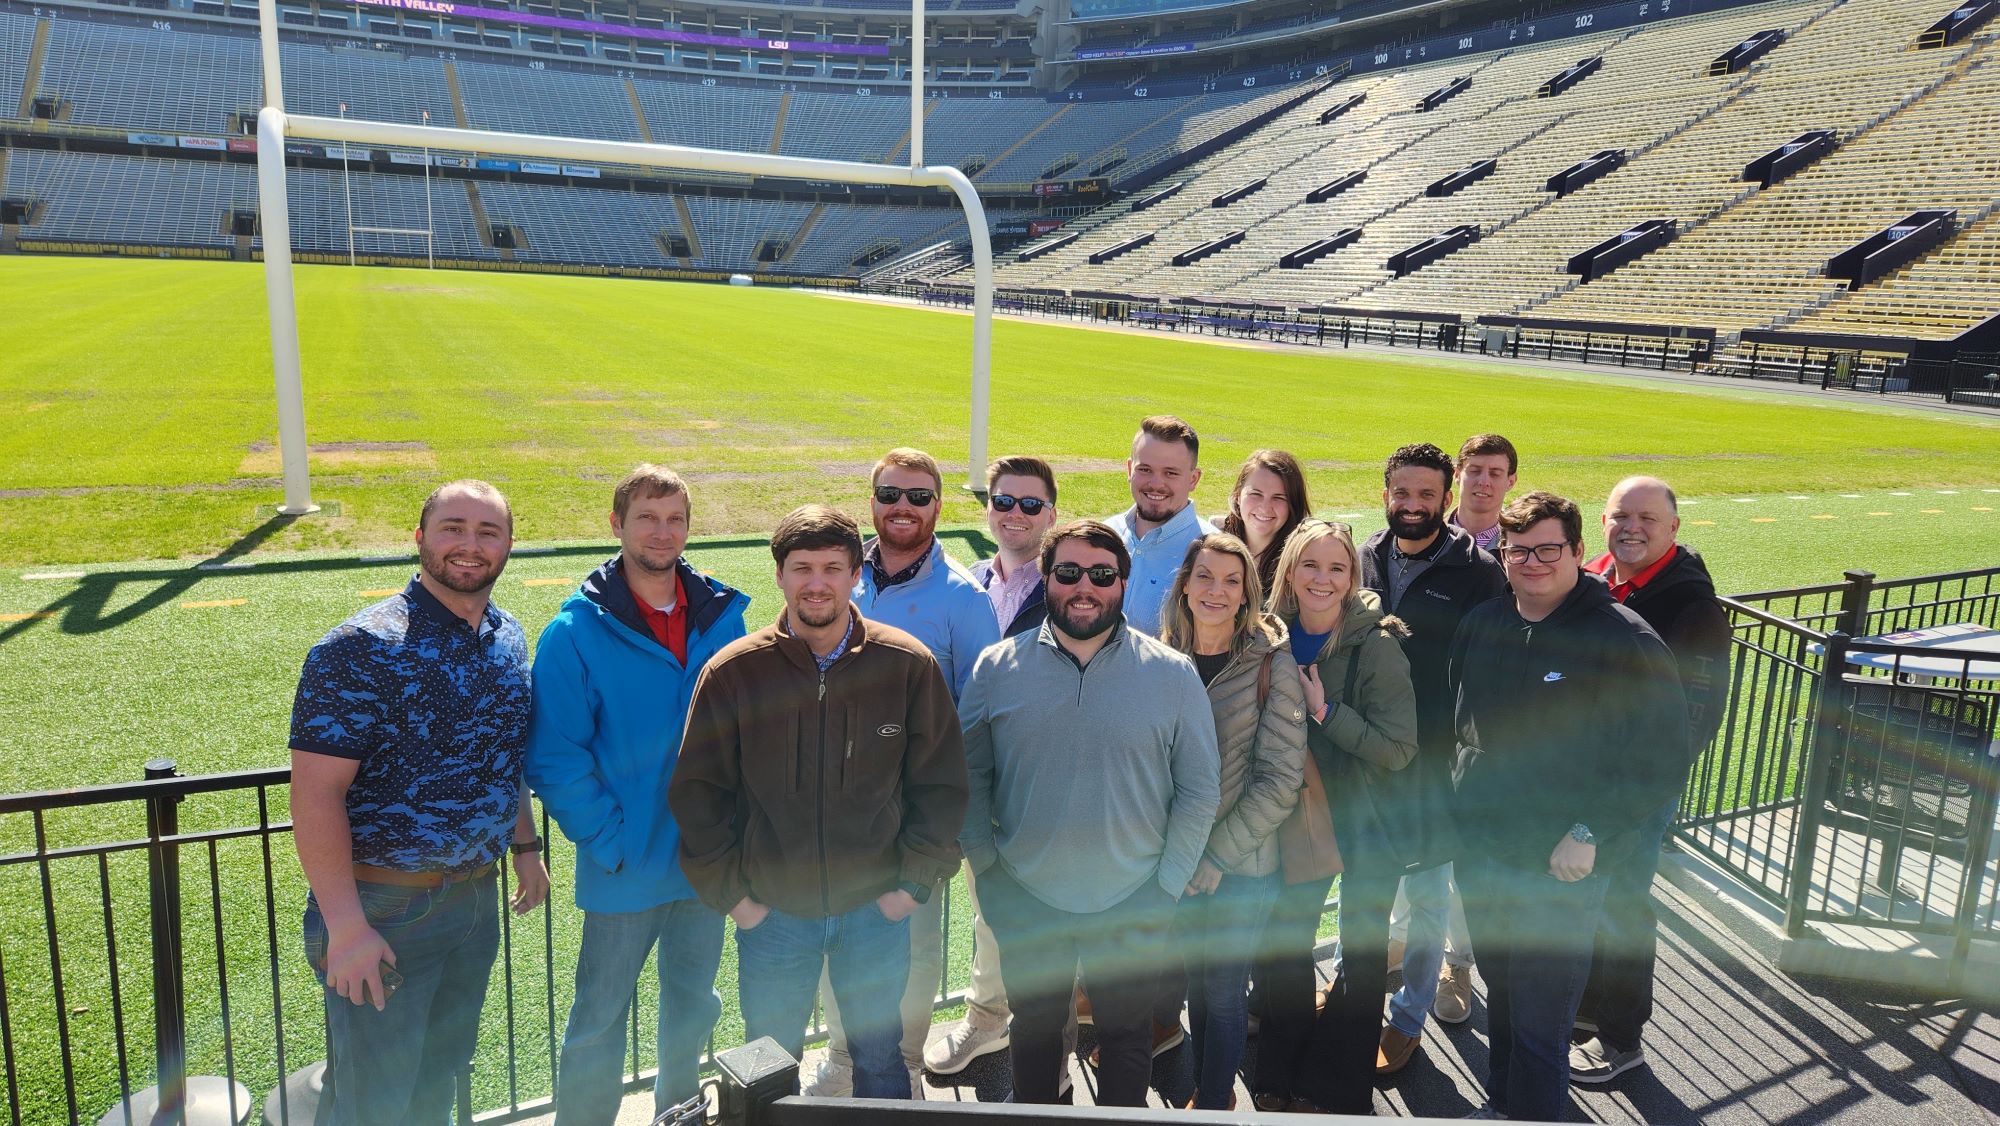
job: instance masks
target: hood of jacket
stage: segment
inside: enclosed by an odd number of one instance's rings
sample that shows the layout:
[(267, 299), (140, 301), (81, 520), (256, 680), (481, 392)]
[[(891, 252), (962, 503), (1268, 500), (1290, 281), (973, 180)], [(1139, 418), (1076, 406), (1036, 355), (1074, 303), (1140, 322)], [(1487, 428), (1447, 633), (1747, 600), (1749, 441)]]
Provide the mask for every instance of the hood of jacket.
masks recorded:
[[(658, 645), (639, 608), (624, 573), (624, 559), (622, 552), (598, 567), (585, 579), (570, 601), (581, 599), (623, 624), (648, 642)], [(705, 632), (715, 624), (736, 598), (748, 599), (740, 591), (695, 570), (683, 557), (675, 563), (691, 632)]]

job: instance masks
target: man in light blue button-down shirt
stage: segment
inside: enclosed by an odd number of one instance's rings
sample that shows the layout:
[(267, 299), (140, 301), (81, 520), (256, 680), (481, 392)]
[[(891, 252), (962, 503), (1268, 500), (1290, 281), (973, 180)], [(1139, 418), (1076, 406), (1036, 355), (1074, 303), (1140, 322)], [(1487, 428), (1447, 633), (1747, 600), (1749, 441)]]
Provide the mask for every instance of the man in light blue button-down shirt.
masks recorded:
[(1122, 539), (1131, 555), (1131, 570), (1125, 597), (1125, 618), (1134, 629), (1158, 636), (1164, 604), (1189, 543), (1215, 529), (1196, 514), (1190, 497), (1201, 477), (1198, 461), (1199, 440), (1193, 428), (1176, 416), (1160, 415), (1143, 419), (1126, 466), (1134, 506), (1105, 521)]

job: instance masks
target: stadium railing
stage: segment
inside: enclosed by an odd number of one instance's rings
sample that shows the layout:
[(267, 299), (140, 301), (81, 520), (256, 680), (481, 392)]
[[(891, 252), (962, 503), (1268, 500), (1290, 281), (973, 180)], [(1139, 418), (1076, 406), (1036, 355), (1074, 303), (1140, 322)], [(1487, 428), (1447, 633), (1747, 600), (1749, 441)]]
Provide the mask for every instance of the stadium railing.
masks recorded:
[(1724, 598), (1732, 635), (1729, 689), (1720, 729), (1691, 768), (1672, 833), (1681, 848), (1699, 855), (1783, 913), (1786, 933), (1797, 939), (1811, 922), (1929, 935), (1951, 944), (1938, 966), (1942, 986), (1957, 989), (1972, 940), (1998, 941), (1994, 836), (2000, 761), (1992, 751), (2000, 709), (2000, 684), (1971, 650), (1928, 648), (1909, 632), (1944, 627), (2000, 628), (2000, 567), (1884, 582), (1864, 571), (1847, 571), (1843, 582)]

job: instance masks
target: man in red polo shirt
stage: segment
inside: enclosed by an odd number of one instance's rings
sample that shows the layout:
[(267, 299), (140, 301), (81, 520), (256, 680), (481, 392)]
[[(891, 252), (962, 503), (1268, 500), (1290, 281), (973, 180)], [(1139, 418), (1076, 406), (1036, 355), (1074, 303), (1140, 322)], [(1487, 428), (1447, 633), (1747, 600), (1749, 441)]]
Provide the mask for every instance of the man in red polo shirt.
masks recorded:
[[(1674, 656), (1689, 709), (1689, 764), (1706, 746), (1719, 726), (1727, 700), (1730, 627), (1701, 556), (1675, 541), (1680, 524), (1675, 493), (1662, 479), (1643, 476), (1624, 479), (1612, 489), (1602, 517), (1608, 551), (1584, 566), (1607, 583), (1613, 596), (1655, 628)], [(1571, 1080), (1598, 1085), (1644, 1063), (1640, 1036), (1651, 1013), (1657, 923), (1650, 894), (1662, 840), (1678, 806), (1678, 797), (1659, 808), (1642, 828), (1643, 844), (1618, 864), (1604, 866), (1607, 887), (1591, 975), (1579, 1012), (1578, 1027), (1597, 1035), (1571, 1050)]]

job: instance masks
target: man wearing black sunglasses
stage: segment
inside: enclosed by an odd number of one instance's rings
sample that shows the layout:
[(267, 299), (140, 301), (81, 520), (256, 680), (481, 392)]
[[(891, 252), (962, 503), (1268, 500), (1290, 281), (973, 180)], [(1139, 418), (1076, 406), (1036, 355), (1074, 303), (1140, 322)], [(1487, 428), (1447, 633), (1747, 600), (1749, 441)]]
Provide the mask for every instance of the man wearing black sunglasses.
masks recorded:
[(1053, 469), (1041, 458), (1013, 455), (995, 460), (988, 468), (987, 524), (998, 549), (994, 557), (973, 565), (972, 575), (987, 592), (998, 624), (1006, 637), (1034, 629), (1046, 618), (1045, 585), (1036, 560), (1043, 536), (1056, 521), (1056, 485)]
[(1038, 630), (1009, 637), (982, 654), (960, 702), (972, 792), (962, 841), (996, 937), (1014, 1014), (1011, 1042), (1015, 1102), (1052, 1103), (1060, 1099), (1064, 1030), (1078, 968), (1088, 981), (1102, 1058), (1097, 1102), (1102, 1105), (1144, 1106), (1152, 1067), (1152, 1013), (1159, 974), (1171, 957), (1166, 938), (1174, 907), (1202, 855), (1219, 799), (1219, 759), (1212, 711), (1191, 660), (1127, 623), (1122, 605), (1132, 561), (1117, 531), (1097, 521), (1072, 521), (1044, 539), (1040, 562), (1047, 579), (1048, 619)]
[(1600, 583), (1581, 574), (1581, 515), (1573, 501), (1537, 490), (1503, 508), (1501, 552), (1512, 594), (1488, 600), (1466, 614), (1452, 645), (1447, 674), (1456, 696), (1458, 877), (1482, 976), (1487, 983), (1490, 1039), (1487, 1116), (1560, 1122), (1568, 1105), (1570, 1034), (1590, 967), (1610, 871), (1637, 849), (1649, 818), (1679, 788), (1687, 766), (1688, 715), (1673, 657), (1657, 633)]
[[(918, 449), (896, 448), (883, 455), (871, 472), (871, 508), (875, 536), (866, 543), (853, 601), (863, 617), (897, 627), (919, 639), (935, 658), (956, 700), (979, 653), (1001, 635), (986, 593), (963, 566), (948, 556), (934, 534), (942, 502), (941, 470), (933, 457)], [(911, 919), (912, 963), (901, 1010), (904, 1024), (902, 1048), (917, 1097), (922, 1097), (921, 1067), (943, 955), (942, 928), (943, 896), (926, 896)], [(852, 1068), (840, 1013), (829, 989), (823, 989), (831, 1038), (829, 1055), (804, 1093), (821, 1097), (845, 1095), (852, 1092)]]

